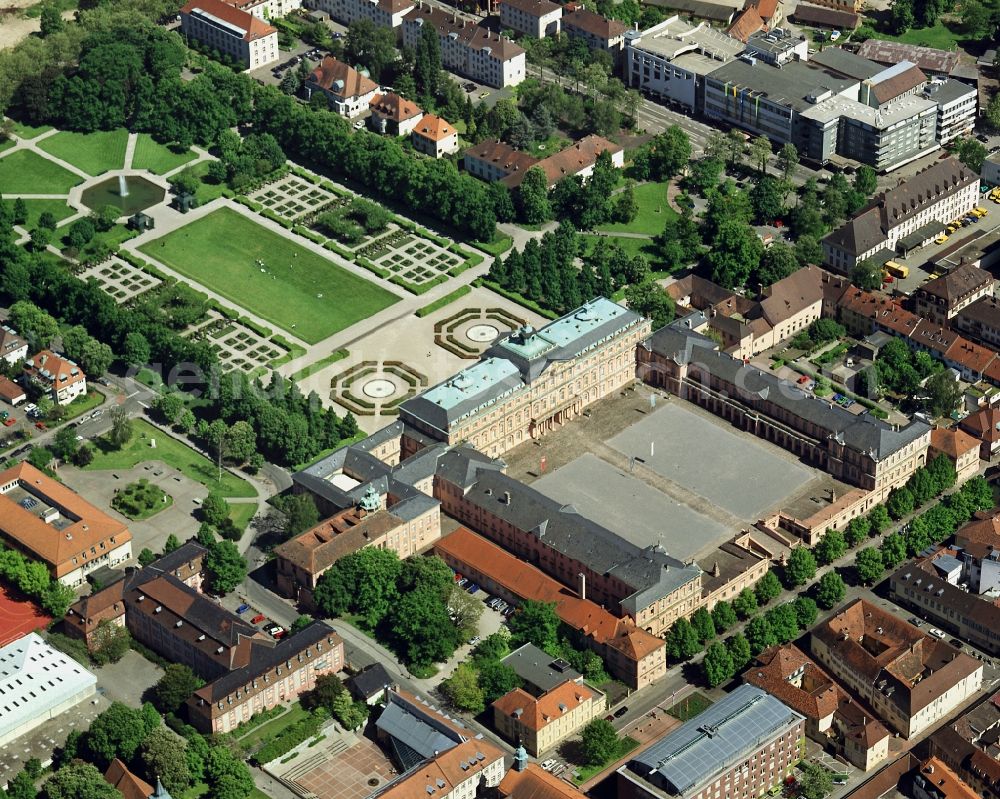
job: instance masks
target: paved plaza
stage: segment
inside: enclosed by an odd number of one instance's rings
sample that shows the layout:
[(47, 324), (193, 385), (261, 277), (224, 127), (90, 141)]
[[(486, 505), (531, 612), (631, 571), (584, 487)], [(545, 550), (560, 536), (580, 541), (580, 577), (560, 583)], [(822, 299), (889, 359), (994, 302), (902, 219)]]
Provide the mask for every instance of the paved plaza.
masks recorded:
[(267, 765), (267, 770), (287, 784), (294, 785), (299, 794), (315, 796), (319, 799), (363, 799), (399, 775), (387, 757), (374, 742), (350, 732), (342, 732), (337, 728), (328, 726), (326, 739), (321, 746), (303, 751), (285, 766), (278, 762)]
[(94, 279), (101, 288), (120, 304), (127, 302), (137, 296), (161, 284), (160, 279), (116, 257), (112, 257), (106, 261), (87, 267), (76, 275), (83, 281)]
[(554, 472), (535, 481), (534, 488), (560, 502), (572, 505), (580, 514), (601, 524), (640, 548), (660, 544), (674, 557), (684, 560), (693, 557), (705, 548), (716, 545), (732, 535), (732, 531), (722, 524), (703, 515), (695, 508), (649, 485), (629, 472), (607, 462), (589, 452)]
[(710, 419), (697, 413), (680, 401), (673, 401), (608, 441), (609, 445), (627, 456), (639, 456), (654, 471), (741, 519), (752, 522), (799, 490), (816, 475), (815, 471), (795, 461), (791, 455), (756, 438), (748, 439), (739, 435), (721, 420)]

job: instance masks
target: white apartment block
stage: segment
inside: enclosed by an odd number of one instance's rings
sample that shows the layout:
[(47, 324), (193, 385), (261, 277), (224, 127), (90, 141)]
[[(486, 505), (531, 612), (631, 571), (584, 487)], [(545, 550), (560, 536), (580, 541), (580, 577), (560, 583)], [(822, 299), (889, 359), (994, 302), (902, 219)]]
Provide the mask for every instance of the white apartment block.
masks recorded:
[(229, 56), (248, 69), (264, 66), (279, 60), (277, 30), (254, 15), (219, 0), (192, 0), (180, 10), (183, 36), (199, 41), (209, 47)]
[(560, 35), (560, 24), (562, 16), (562, 6), (548, 0), (500, 0), (500, 15), (501, 27), (536, 39)]
[(405, 15), (403, 21), (403, 45), (416, 49), (424, 24), (431, 24), (438, 31), (443, 68), (468, 77), (480, 83), (499, 88), (503, 88), (520, 84), (526, 76), (526, 64), (525, 51), (514, 42), (500, 34), (496, 34), (468, 19), (459, 16), (457, 12), (448, 12), (436, 7), (415, 8)]
[(302, 8), (302, 0), (240, 0), (231, 4), (235, 7), (263, 20), (269, 20), (283, 17), (292, 12)]
[(925, 90), (926, 97), (936, 103), (938, 107), (936, 138), (943, 146), (957, 138), (971, 134), (976, 121), (978, 106), (978, 96), (976, 88), (953, 79), (943, 80), (938, 79), (928, 84)]
[(359, 19), (366, 19), (381, 27), (388, 27), (399, 30), (402, 25), (404, 16), (414, 8), (414, 3), (410, 0), (313, 0), (312, 5), (315, 9), (324, 11), (339, 22), (348, 25)]

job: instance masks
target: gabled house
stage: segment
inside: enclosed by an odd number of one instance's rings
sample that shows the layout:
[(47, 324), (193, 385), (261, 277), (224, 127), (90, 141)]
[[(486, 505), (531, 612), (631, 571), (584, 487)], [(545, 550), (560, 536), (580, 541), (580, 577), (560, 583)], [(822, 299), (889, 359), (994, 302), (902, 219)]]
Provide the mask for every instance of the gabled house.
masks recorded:
[(378, 85), (365, 74), (331, 56), (326, 56), (314, 70), (306, 80), (305, 89), (307, 99), (311, 99), (314, 93), (321, 92), (326, 95), (332, 110), (344, 117), (353, 118), (369, 110), (370, 104), (378, 89)]
[(49, 350), (42, 350), (31, 358), (26, 364), (25, 371), (26, 377), (49, 394), (53, 402), (59, 405), (67, 405), (77, 398), (86, 394), (87, 390), (86, 376), (82, 369), (74, 362), (56, 355)]
[(409, 134), (414, 130), (424, 113), (422, 109), (414, 102), (406, 99), (392, 92), (374, 94), (370, 101), (371, 116), (369, 120), (369, 126), (378, 133), (402, 136)]
[(449, 123), (442, 118), (432, 114), (425, 114), (419, 121), (411, 133), (411, 142), (417, 151), (435, 158), (440, 158), (444, 155), (457, 152), (459, 146), (457, 130)]
[(13, 366), (27, 359), (28, 353), (28, 342), (7, 325), (0, 325), (0, 358)]

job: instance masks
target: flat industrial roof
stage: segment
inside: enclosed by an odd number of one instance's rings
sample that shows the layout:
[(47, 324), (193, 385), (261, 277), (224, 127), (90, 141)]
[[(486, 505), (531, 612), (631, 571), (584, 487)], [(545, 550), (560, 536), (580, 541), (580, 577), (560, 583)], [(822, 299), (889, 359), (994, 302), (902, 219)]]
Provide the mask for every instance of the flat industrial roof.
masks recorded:
[(810, 66), (803, 62), (793, 61), (786, 64), (780, 69), (759, 60), (752, 64), (738, 59), (718, 68), (709, 76), (711, 80), (724, 84), (731, 89), (748, 90), (775, 103), (788, 106), (800, 113), (816, 107), (816, 103), (808, 101), (807, 97), (821, 95), (828, 91), (836, 95), (857, 84), (856, 80), (841, 77), (829, 69)]
[(803, 118), (826, 122), (839, 117), (844, 117), (861, 122), (877, 129), (883, 130), (893, 125), (911, 118), (927, 110), (936, 108), (937, 103), (919, 95), (909, 95), (887, 105), (881, 110), (849, 98), (839, 96), (830, 98), (799, 113)]
[(642, 32), (639, 37), (632, 39), (630, 43), (634, 48), (671, 59), (684, 53), (697, 52), (707, 53), (709, 58), (716, 54), (715, 62), (722, 63), (740, 54), (746, 48), (743, 43), (711, 27), (705, 22), (695, 25), (688, 24), (678, 17), (674, 16)]

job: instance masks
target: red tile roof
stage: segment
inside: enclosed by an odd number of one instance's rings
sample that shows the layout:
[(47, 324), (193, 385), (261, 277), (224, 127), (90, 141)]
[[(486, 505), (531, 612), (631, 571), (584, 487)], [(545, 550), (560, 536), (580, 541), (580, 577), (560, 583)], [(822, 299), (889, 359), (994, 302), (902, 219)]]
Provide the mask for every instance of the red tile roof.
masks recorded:
[(243, 39), (248, 42), (268, 35), (277, 33), (277, 29), (251, 14), (221, 0), (191, 0), (180, 11), (181, 15), (195, 13), (199, 11), (217, 18), (244, 31)]
[(25, 397), (25, 391), (21, 386), (15, 383), (5, 376), (0, 375), (0, 398), (7, 400), (9, 402), (13, 402)]
[(377, 94), (372, 97), (370, 103), (370, 108), (373, 114), (377, 114), (398, 123), (423, 115), (423, 111), (417, 104), (394, 93), (390, 92), (385, 94)]
[(947, 455), (954, 460), (973, 450), (978, 450), (980, 442), (976, 438), (957, 428), (935, 428), (931, 434), (931, 448)]
[(414, 133), (419, 136), (435, 142), (440, 142), (456, 133), (456, 129), (442, 118), (432, 114), (425, 114), (415, 128)]
[(310, 76), (309, 81), (339, 97), (346, 98), (363, 96), (378, 89), (378, 85), (349, 65), (330, 56), (326, 56), (314, 70)]
[(596, 37), (610, 41), (624, 35), (628, 29), (626, 25), (617, 20), (606, 18), (594, 12), (582, 8), (573, 11), (563, 16), (563, 28), (577, 29)]
[(778, 0), (749, 0), (748, 5), (755, 7), (762, 20), (768, 24), (776, 14), (778, 5)]
[(766, 29), (766, 26), (756, 8), (751, 6), (741, 12), (727, 31), (728, 35), (746, 44), (749, 37), (756, 32)]
[(966, 417), (959, 423), (960, 427), (985, 442), (994, 443), (1000, 440), (1000, 408), (993, 405), (978, 412)]
[(514, 768), (509, 769), (497, 789), (501, 799), (583, 799), (583, 794), (566, 782), (545, 771), (536, 763), (529, 763), (522, 772)]
[(132, 773), (120, 759), (115, 758), (111, 763), (104, 776), (105, 780), (120, 792), (124, 799), (148, 799), (154, 794), (154, 789), (151, 785)]
[(86, 376), (82, 369), (74, 362), (56, 355), (49, 350), (42, 350), (26, 361), (26, 371), (29, 376), (46, 384), (54, 386), (57, 390), (86, 380)]
[(502, 714), (517, 717), (520, 724), (536, 732), (585, 703), (592, 701), (598, 694), (582, 683), (567, 680), (554, 688), (538, 697), (533, 696), (521, 688), (516, 688), (495, 701), (492, 706)]

